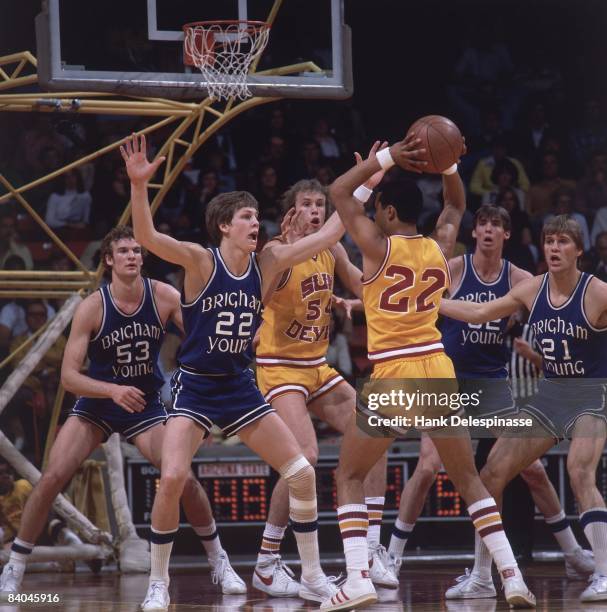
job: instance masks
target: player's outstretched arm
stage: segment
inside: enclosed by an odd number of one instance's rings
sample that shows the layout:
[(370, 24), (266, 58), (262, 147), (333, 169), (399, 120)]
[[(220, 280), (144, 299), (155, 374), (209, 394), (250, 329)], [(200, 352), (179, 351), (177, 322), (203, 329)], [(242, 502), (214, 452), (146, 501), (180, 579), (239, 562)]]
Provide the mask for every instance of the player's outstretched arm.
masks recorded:
[(366, 160), (357, 155), (357, 164), (334, 181), (330, 188), (330, 199), (340, 216), (348, 232), (363, 254), (371, 262), (381, 262), (385, 254), (386, 248), (386, 238), (376, 225), (366, 215), (360, 200), (355, 197), (355, 192), (359, 186), (365, 185), (369, 188), (368, 182), (371, 178), (383, 172), (395, 163), (404, 168), (419, 173), (427, 163), (418, 159), (426, 150), (417, 148), (421, 141), (414, 137), (409, 137), (402, 141), (394, 144), (389, 149), (383, 148), (379, 153), (384, 155), (388, 161), (381, 164), (378, 160), (377, 153), (380, 146), (379, 140), (374, 144)]
[[(443, 209), (437, 221), (435, 233), (436, 239), (446, 258), (450, 259), (453, 255), (454, 249), (462, 218), (466, 208), (466, 197), (465, 188), (456, 167), (451, 174), (442, 174), (444, 204)], [(462, 139), (462, 156), (466, 151), (465, 144)]]
[(96, 332), (101, 323), (102, 303), (98, 291), (84, 300), (76, 310), (73, 319), (70, 334), (65, 349), (61, 372), (61, 381), (65, 389), (78, 397), (101, 398), (110, 398), (128, 412), (141, 412), (145, 407), (144, 393), (135, 387), (118, 385), (94, 379), (80, 372), (85, 359), (90, 339)]
[(200, 263), (201, 255), (203, 260), (208, 259), (209, 267), (211, 264), (209, 253), (199, 245), (192, 243), (178, 241), (171, 237), (156, 230), (154, 226), (148, 198), (148, 183), (166, 158), (158, 157), (152, 162), (147, 161), (146, 142), (145, 135), (133, 134), (120, 149), (131, 184), (131, 199), (134, 237), (140, 244), (159, 257), (165, 260), (183, 267), (195, 269)]
[(343, 236), (344, 227), (337, 213), (333, 213), (321, 229), (317, 232), (304, 237), (291, 244), (286, 244), (280, 241), (270, 241), (258, 256), (259, 263), (264, 280), (264, 285), (273, 282), (276, 275), (291, 267), (308, 259), (322, 251), (334, 245)]
[(533, 277), (512, 288), (505, 296), (486, 302), (481, 303), (463, 300), (442, 299), (440, 304), (439, 313), (444, 316), (469, 323), (478, 324), (510, 316), (519, 309), (523, 307), (529, 308), (536, 294), (542, 277)]

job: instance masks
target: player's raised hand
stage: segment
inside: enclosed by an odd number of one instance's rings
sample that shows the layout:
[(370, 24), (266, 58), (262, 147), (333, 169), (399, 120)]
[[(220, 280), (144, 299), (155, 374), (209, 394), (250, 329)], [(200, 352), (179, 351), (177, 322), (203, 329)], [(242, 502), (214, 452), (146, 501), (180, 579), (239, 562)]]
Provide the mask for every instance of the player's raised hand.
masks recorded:
[[(364, 184), (365, 187), (372, 190), (381, 182), (385, 174), (385, 170), (382, 168), (368, 179)], [(388, 145), (387, 140), (380, 144), (380, 141), (375, 141), (368, 154), (367, 159), (375, 157), (377, 151), (386, 148)], [(356, 165), (359, 165), (363, 163), (362, 156), (358, 152), (354, 152)]]
[(331, 301), (331, 305), (334, 310), (342, 310), (346, 316), (347, 320), (352, 318), (352, 304), (353, 300), (345, 299), (338, 296), (332, 295)]
[(120, 152), (124, 160), (129, 178), (134, 183), (144, 183), (149, 181), (166, 158), (163, 156), (158, 157), (150, 163), (147, 159), (146, 142), (145, 135), (132, 134), (120, 148)]
[(129, 413), (142, 412), (145, 407), (145, 394), (139, 389), (132, 386), (120, 385), (116, 385), (112, 393), (112, 400)]
[(309, 228), (309, 224), (304, 221), (303, 220), (302, 210), (296, 211), (293, 206), (285, 214), (281, 223), (281, 237), (287, 242), (291, 242), (304, 236), (305, 236)]
[(422, 141), (413, 134), (410, 134), (402, 141), (393, 144), (390, 148), (390, 153), (395, 163), (403, 169), (417, 173), (422, 173), (428, 164), (423, 158), (426, 153), (426, 148), (418, 148)]

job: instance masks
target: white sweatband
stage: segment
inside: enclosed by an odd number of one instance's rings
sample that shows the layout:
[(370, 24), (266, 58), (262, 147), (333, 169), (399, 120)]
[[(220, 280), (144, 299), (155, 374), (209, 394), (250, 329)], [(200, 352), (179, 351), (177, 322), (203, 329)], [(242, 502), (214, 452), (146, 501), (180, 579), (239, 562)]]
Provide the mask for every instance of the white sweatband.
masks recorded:
[(442, 172), (443, 175), (451, 175), (457, 172), (458, 167), (457, 163), (455, 163), (449, 167)]
[(353, 194), (354, 197), (362, 203), (366, 203), (372, 195), (373, 190), (368, 188), (364, 185), (359, 185), (361, 186), (357, 187)]
[(396, 164), (390, 152), (389, 147), (386, 147), (376, 153), (376, 158), (380, 165), (382, 169), (386, 171)]

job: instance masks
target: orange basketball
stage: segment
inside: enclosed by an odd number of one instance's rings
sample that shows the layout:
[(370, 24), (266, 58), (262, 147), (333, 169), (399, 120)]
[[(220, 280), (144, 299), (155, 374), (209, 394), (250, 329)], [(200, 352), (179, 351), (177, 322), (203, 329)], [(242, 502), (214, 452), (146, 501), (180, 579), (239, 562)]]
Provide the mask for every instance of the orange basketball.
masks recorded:
[(423, 171), (429, 173), (441, 173), (459, 160), (463, 150), (463, 140), (460, 130), (451, 120), (443, 116), (435, 115), (429, 115), (421, 118), (414, 122), (408, 130), (407, 135), (415, 134), (422, 141), (419, 148), (426, 148), (424, 159), (428, 164)]

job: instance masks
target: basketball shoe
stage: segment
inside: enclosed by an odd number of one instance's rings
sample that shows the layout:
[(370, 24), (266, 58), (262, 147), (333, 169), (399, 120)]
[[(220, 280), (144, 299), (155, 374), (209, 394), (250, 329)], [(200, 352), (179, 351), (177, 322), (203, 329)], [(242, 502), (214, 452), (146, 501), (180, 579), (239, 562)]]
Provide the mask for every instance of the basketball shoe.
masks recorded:
[(377, 594), (369, 576), (369, 572), (365, 570), (361, 570), (359, 575), (351, 574), (335, 595), (334, 595), (322, 602), (320, 610), (328, 612), (342, 611), (351, 610), (373, 604), (378, 600)]
[(580, 547), (573, 552), (564, 554), (566, 574), (569, 579), (576, 580), (586, 580), (593, 574), (595, 569), (594, 556), (592, 551), (583, 549)]
[(466, 568), (464, 574), (455, 579), (455, 584), (446, 590), (445, 599), (473, 599), (492, 598), (496, 597), (496, 590), (492, 578), (485, 579)]
[(143, 612), (167, 612), (170, 601), (167, 585), (162, 581), (154, 581), (150, 583), (144, 600), (140, 607)]
[(233, 569), (225, 551), (222, 551), (217, 558), (209, 561), (212, 568), (212, 583), (221, 585), (222, 594), (243, 594), (247, 592), (246, 584), (244, 582)]
[(369, 571), (371, 580), (374, 585), (389, 588), (397, 588), (399, 584), (398, 579), (389, 569), (390, 559), (385, 547), (379, 544), (374, 544), (369, 550), (371, 557), (369, 563)]
[(253, 587), (273, 597), (298, 597), (301, 586), (294, 578), (294, 574), (290, 568), (283, 563), (279, 554), (273, 554), (268, 561), (265, 561), (256, 565), (253, 575), (252, 582)]

